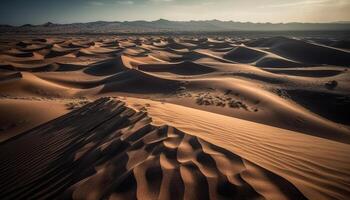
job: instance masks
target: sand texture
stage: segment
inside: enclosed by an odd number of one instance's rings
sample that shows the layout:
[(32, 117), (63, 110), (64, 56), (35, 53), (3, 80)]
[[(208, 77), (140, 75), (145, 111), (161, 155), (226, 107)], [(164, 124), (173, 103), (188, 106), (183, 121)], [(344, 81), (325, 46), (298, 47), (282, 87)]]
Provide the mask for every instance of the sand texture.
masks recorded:
[(337, 38), (283, 37), (174, 36), (51, 35), (42, 37), (26, 35), (16, 37), (0, 36), (0, 199), (212, 199), (348, 199), (350, 195), (350, 50), (346, 40)]

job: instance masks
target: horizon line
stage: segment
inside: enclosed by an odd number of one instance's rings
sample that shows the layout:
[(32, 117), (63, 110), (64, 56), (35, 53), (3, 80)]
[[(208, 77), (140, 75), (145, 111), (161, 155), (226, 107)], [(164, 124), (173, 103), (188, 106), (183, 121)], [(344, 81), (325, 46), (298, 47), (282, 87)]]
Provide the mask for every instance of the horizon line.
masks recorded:
[(104, 20), (89, 21), (85, 22), (75, 22), (61, 23), (52, 21), (48, 21), (44, 23), (39, 24), (25, 23), (20, 25), (8, 24), (0, 24), (1, 25), (16, 27), (20, 27), (26, 25), (38, 26), (47, 24), (49, 23), (59, 25), (80, 24), (90, 23), (99, 22), (105, 22), (109, 23), (118, 22), (122, 23), (129, 22), (136, 22), (140, 21), (147, 22), (154, 22), (164, 20), (164, 21), (177, 22), (197, 22), (212, 21), (229, 22), (242, 23), (263, 24), (291, 24), (295, 23), (306, 24), (334, 24), (341, 23), (345, 24), (349, 23), (350, 25), (350, 21), (346, 20), (342, 21), (338, 21), (318, 22), (300, 22), (296, 21), (286, 22), (260, 22), (244, 21), (224, 20), (213, 19), (193, 20), (172, 20), (161, 18), (153, 20), (144, 20), (140, 19), (136, 20), (118, 20), (114, 21)]

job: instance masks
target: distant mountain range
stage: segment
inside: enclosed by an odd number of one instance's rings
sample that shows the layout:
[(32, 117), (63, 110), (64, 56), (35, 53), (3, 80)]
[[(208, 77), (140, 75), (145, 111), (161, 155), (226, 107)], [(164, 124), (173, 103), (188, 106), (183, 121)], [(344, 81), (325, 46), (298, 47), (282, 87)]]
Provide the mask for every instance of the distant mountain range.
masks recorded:
[(41, 33), (55, 34), (66, 33), (151, 33), (174, 32), (215, 32), (238, 31), (346, 31), (350, 30), (350, 22), (318, 23), (257, 23), (245, 22), (223, 21), (216, 20), (198, 21), (171, 21), (163, 19), (153, 21), (136, 21), (112, 22), (100, 21), (84, 23), (61, 24), (57, 24), (49, 22), (41, 25), (35, 25), (27, 24), (19, 26), (0, 25), (0, 33)]

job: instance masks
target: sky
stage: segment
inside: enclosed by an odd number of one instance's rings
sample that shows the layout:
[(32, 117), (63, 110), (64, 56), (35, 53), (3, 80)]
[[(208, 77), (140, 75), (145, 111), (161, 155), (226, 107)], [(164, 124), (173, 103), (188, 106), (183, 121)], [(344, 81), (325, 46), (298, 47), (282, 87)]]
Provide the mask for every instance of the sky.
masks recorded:
[(88, 22), (95, 21), (123, 21), (146, 20), (150, 21), (162, 18), (163, 19), (179, 21), (200, 20), (210, 20), (214, 19), (226, 21), (257, 22), (269, 22), (273, 23), (288, 22), (327, 22), (350, 21), (350, 0), (259, 0), (255, 1), (251, 0), (59, 0), (55, 1), (43, 0), (0, 0), (0, 24), (20, 25), (27, 24), (42, 24), (47, 22), (60, 23)]

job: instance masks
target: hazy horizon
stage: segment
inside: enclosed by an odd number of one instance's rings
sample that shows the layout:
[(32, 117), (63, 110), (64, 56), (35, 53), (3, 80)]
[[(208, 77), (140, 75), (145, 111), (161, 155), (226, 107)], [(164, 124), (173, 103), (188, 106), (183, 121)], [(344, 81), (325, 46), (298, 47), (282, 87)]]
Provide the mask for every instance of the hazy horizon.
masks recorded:
[(349, 21), (339, 21), (311, 22), (302, 22), (298, 21), (284, 22), (260, 22), (244, 21), (226, 20), (210, 19), (194, 20), (188, 19), (190, 20), (172, 20), (161, 18), (157, 18), (159, 19), (149, 20), (138, 19), (132, 20), (102, 20), (86, 21), (82, 22), (78, 21), (63, 23), (56, 22), (54, 21), (47, 21), (40, 23), (34, 23), (16, 24), (12, 24), (0, 23), (2, 25), (7, 25), (16, 26), (20, 27), (21, 26), (30, 24), (31, 25), (37, 26), (44, 25), (48, 23), (65, 25), (66, 24), (86, 23), (101, 22), (107, 22), (111, 23), (116, 22), (134, 22), (138, 21), (153, 22), (161, 20), (165, 20), (173, 22), (189, 22), (194, 21), (198, 22), (203, 21), (212, 21), (217, 20), (223, 22), (229, 22), (248, 23), (254, 23), (258, 24), (259, 23), (263, 24), (267, 23), (276, 24), (281, 24), (300, 23), (311, 24), (315, 23), (315, 24), (319, 23), (320, 24), (337, 23), (341, 24), (342, 23), (350, 23), (350, 19)]
[[(97, 0), (93, 1), (79, 0), (63, 0), (59, 2), (50, 2), (42, 0), (33, 1), (15, 0), (10, 1), (4, 0), (0, 9), (0, 24), (18, 25), (29, 24), (42, 24), (47, 22), (60, 23), (64, 24), (69, 23), (101, 21), (132, 21), (141, 20), (152, 21), (160, 19), (165, 19), (173, 21), (207, 20), (236, 21), (243, 22), (264, 23), (268, 22), (273, 23), (287, 23), (291, 22), (312, 23), (320, 23), (350, 21), (350, 1), (346, 0), (303, 0), (299, 1), (283, 0), (263, 0), (258, 2), (239, 0), (191, 0), (187, 1), (183, 0)], [(328, 15), (323, 13), (333, 13)]]

